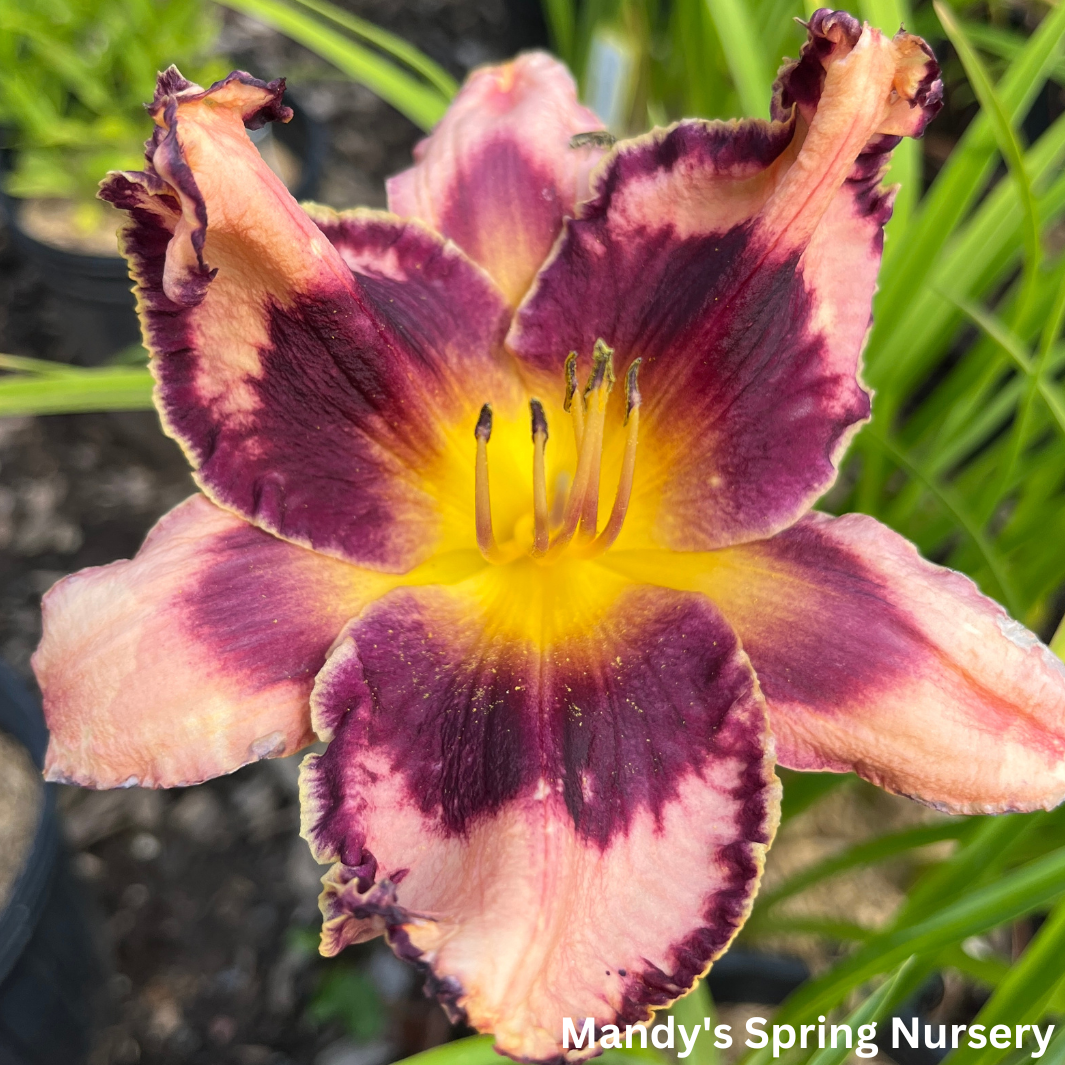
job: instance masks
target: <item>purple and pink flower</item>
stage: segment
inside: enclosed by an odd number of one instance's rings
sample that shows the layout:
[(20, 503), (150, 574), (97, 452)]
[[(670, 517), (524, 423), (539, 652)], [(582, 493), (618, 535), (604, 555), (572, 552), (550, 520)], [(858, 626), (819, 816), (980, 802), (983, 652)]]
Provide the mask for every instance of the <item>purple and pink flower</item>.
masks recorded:
[(244, 130), (287, 117), (281, 81), (265, 84), (238, 72), (204, 91), (171, 70), (160, 76), (144, 172), (109, 174), (101, 195), (129, 214), (120, 241), (131, 264), (163, 425), (185, 450), (202, 491), (161, 519), (135, 558), (68, 576), (46, 595), (44, 636), (34, 660), (51, 729), (47, 776), (92, 787), (187, 785), (326, 740), (302, 767), (303, 831), (319, 861), (334, 863), (323, 892), (323, 952), (384, 933), (399, 954), (423, 966), (440, 1001), (518, 1060), (558, 1059), (563, 1016), (631, 1024), (685, 993), (727, 946), (747, 916), (780, 811), (774, 762), (797, 769), (847, 771), (947, 811), (994, 812), (1050, 807), (1065, 798), (1065, 667), (963, 576), (927, 563), (899, 536), (867, 516), (830, 517), (810, 509), (833, 482), (846, 445), (871, 412), (860, 364), (892, 194), (880, 182), (899, 138), (920, 135), (942, 102), (938, 67), (922, 40), (902, 32), (892, 39), (842, 13), (817, 11), (800, 58), (779, 73), (770, 121), (685, 121), (609, 147), (563, 66), (541, 53), (473, 73), (408, 170), (389, 182), (390, 212), (299, 207), (262, 161)]

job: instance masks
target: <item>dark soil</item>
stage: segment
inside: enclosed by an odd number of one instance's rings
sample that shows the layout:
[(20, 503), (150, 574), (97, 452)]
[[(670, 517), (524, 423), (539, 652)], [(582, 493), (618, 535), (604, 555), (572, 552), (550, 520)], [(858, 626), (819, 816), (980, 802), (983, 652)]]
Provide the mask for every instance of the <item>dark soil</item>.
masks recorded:
[[(162, 791), (93, 792), (61, 787), (60, 803), (76, 876), (92, 913), (106, 973), (91, 1064), (380, 1065), (445, 1041), (455, 1033), (439, 1007), (422, 996), (420, 977), (377, 940), (328, 961), (317, 956), (319, 869), (299, 835), (295, 760), (259, 764), (200, 787)], [(194, 490), (185, 460), (151, 413), (0, 419), (0, 653), (32, 685), (29, 659), (40, 634), (39, 597), (65, 573), (133, 555), (153, 521)], [(370, 93), (344, 81), (304, 50), (238, 16), (228, 19), (222, 43), (238, 64), (262, 76), (286, 75), (307, 111), (326, 124), (333, 146), (318, 199), (338, 207), (384, 204), (383, 178), (407, 165), (419, 130)], [(470, 67), (537, 42), (537, 4), (507, 10), (501, 0), (364, 0), (350, 9), (405, 35), (460, 77)], [(0, 228), (0, 351), (46, 358), (69, 358), (70, 339), (64, 336), (64, 298), (48, 290), (40, 271), (20, 256)]]

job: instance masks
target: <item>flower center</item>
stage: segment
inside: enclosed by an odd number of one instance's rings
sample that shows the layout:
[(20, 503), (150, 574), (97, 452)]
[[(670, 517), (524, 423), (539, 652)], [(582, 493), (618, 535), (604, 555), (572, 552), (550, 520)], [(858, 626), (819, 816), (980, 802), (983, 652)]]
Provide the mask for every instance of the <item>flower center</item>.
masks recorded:
[(590, 559), (607, 550), (619, 535), (629, 506), (633, 485), (641, 396), (636, 382), (641, 359), (634, 360), (626, 373), (626, 439), (619, 481), (611, 513), (604, 528), (598, 531), (599, 487), (605, 423), (609, 395), (614, 385), (613, 350), (600, 338), (595, 344), (592, 369), (583, 392), (578, 392), (575, 351), (566, 360), (566, 396), (563, 408), (571, 415), (577, 456), (576, 470), (569, 490), (553, 514), (549, 511), (545, 467), (548, 426), (542, 403), (535, 398), (530, 401), (533, 450), (533, 508), (534, 530), (531, 550), (515, 539), (499, 545), (494, 535), (489, 484), (487, 446), (492, 434), (492, 408), (487, 403), (482, 407), (475, 430), (477, 445), (475, 483), (477, 541), (483, 556), (492, 563), (505, 564), (527, 554), (541, 564), (552, 564), (567, 555)]

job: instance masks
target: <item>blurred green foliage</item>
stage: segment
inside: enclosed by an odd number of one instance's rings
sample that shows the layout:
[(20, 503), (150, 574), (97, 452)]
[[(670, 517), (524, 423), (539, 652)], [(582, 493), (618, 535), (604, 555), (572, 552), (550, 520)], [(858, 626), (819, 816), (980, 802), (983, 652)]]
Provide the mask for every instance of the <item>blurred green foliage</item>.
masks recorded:
[(347, 1034), (360, 1041), (368, 1041), (380, 1035), (384, 1028), (386, 1016), (372, 977), (362, 968), (347, 960), (339, 960), (324, 969), (308, 1009), (309, 1018), (316, 1023), (339, 1022)]
[(210, 54), (217, 36), (216, 9), (198, 0), (11, 0), (0, 0), (0, 126), (5, 132), (7, 146), (14, 149), (14, 168), (6, 178), (6, 192), (17, 197), (60, 197), (84, 201), (86, 229), (92, 225), (97, 184), (109, 169), (140, 168), (146, 129), (144, 102), (152, 97), (157, 72), (175, 62), (190, 79), (208, 84), (226, 72), (225, 63)]

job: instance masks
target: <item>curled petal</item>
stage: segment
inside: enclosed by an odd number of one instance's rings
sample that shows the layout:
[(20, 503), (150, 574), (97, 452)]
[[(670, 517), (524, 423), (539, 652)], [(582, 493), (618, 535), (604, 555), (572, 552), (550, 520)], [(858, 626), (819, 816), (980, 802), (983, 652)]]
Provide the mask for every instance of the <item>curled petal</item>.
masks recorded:
[[(101, 194), (131, 215), (120, 236), (132, 268), (164, 425), (186, 450), (200, 484), (211, 498), (279, 537), (358, 564), (398, 573), (451, 546), (438, 473), (450, 452), (452, 430), (472, 428), (481, 403), (516, 404), (516, 379), (500, 348), (509, 313), (501, 295), (485, 274), (456, 249), (418, 223), (372, 212), (339, 216), (319, 208), (315, 216), (347, 249), (336, 248), (263, 163), (243, 128), (262, 119), (263, 111), (250, 114), (245, 94), (267, 92), (230, 78), (207, 91), (173, 90), (165, 75), (153, 111), (164, 132), (150, 152), (151, 166), (145, 174), (111, 174)], [(468, 540), (472, 520), (457, 526)], [(358, 273), (348, 265), (355, 247)]]
[(572, 136), (604, 129), (596, 114), (578, 103), (573, 78), (562, 64), (544, 53), (527, 53), (508, 63), (473, 72), (433, 133), (415, 148), (415, 166), (388, 180), (389, 208), (401, 215), (420, 218), (454, 241), (493, 276), (513, 305), (520, 300), (559, 234), (563, 218), (573, 214), (577, 202), (588, 194), (588, 175), (606, 148), (593, 139), (571, 147)]
[[(641, 455), (630, 512), (620, 544), (703, 550), (770, 536), (802, 515), (834, 480), (839, 459), (855, 430), (869, 414), (869, 396), (860, 379), (860, 362), (892, 196), (879, 185), (894, 139), (897, 82), (913, 82), (911, 48), (866, 27), (848, 47), (832, 43), (843, 22), (824, 13), (812, 22), (803, 60), (782, 72), (777, 102), (801, 95), (808, 111), (792, 106), (773, 123), (687, 121), (619, 145), (593, 181), (594, 198), (581, 207), (517, 313), (507, 341), (535, 388), (546, 390), (556, 381), (567, 352), (577, 350), (586, 372), (598, 337), (614, 348), (621, 367), (641, 357)], [(623, 401), (617, 397), (608, 449), (622, 451)], [(930, 88), (914, 106), (927, 119), (937, 107)], [(923, 51), (925, 80), (938, 74), (934, 63)], [(808, 70), (816, 55), (817, 78)]]
[[(266, 84), (242, 72), (235, 72), (206, 91), (184, 79), (173, 65), (160, 75), (149, 112), (157, 123), (146, 153), (151, 175), (160, 178), (179, 200), (180, 212), (169, 247), (162, 284), (167, 298), (182, 306), (198, 305), (218, 270), (210, 268), (203, 258), (207, 227), (207, 198), (214, 198), (215, 189), (203, 186), (192, 169), (197, 160), (188, 158), (183, 134), (179, 134), (177, 116), (179, 108), (195, 108), (209, 137), (232, 141), (235, 128), (260, 128), (269, 120), (289, 121), (293, 112), (281, 103), (285, 87), (284, 78)], [(262, 235), (267, 246), (276, 235), (276, 227), (269, 227)]]
[[(771, 112), (773, 119), (786, 120), (795, 106), (806, 124), (810, 125), (818, 108), (828, 73), (834, 62), (848, 55), (864, 36), (862, 24), (846, 12), (821, 8), (814, 13), (807, 24), (808, 38), (801, 51), (799, 59), (785, 65), (780, 72), (774, 90)], [(932, 51), (921, 38), (901, 30), (888, 43), (892, 51), (893, 77), (884, 112), (879, 121), (876, 132), (885, 135), (919, 137), (943, 104), (943, 86)]]
[[(901, 31), (891, 40), (844, 12), (819, 9), (809, 23), (808, 39), (798, 62), (781, 70), (774, 92), (774, 113), (782, 115), (786, 106), (796, 103), (797, 130), (803, 141), (794, 165), (784, 173), (758, 218), (759, 237), (777, 256), (804, 246), (848, 177), (861, 176), (871, 170), (879, 171), (899, 135), (920, 136), (942, 105), (942, 84), (934, 57), (923, 40)], [(861, 158), (871, 154), (882, 158)]]
[(456, 1017), (495, 1033), (499, 1050), (521, 1060), (559, 1059), (563, 1016), (631, 1024), (684, 993), (726, 946), (747, 914), (777, 817), (777, 792), (760, 695), (739, 644), (708, 599), (636, 586), (599, 574), (591, 599), (577, 574), (564, 575), (554, 593), (571, 609), (551, 611), (530, 589), (514, 588), (525, 608), (516, 615), (495, 570), (464, 585), (397, 590), (355, 620), (320, 676), (313, 698), (316, 728), (334, 736), (325, 754), (306, 759), (302, 780), (304, 834), (320, 860), (338, 862), (325, 882), (322, 950), (328, 954), (384, 930), (398, 953), (430, 970), (430, 987)]
[(314, 678), (344, 622), (380, 591), (384, 578), (278, 540), (196, 495), (159, 520), (135, 558), (81, 571), (61, 580), (44, 596), (44, 634), (33, 660), (51, 736), (46, 765), (47, 778), (101, 788), (131, 785), (167, 787), (191, 784), (235, 770), (250, 761), (293, 753), (313, 741), (308, 702)]
[(679, 586), (700, 588), (713, 598), (739, 634), (766, 697), (781, 765), (804, 770), (854, 771), (878, 785), (950, 812), (995, 813), (1053, 807), (1065, 798), (1065, 664), (962, 574), (925, 562), (909, 542), (868, 516), (853, 514), (834, 519), (814, 512), (774, 539), (692, 558), (674, 570), (674, 578), (687, 566), (689, 578)]

